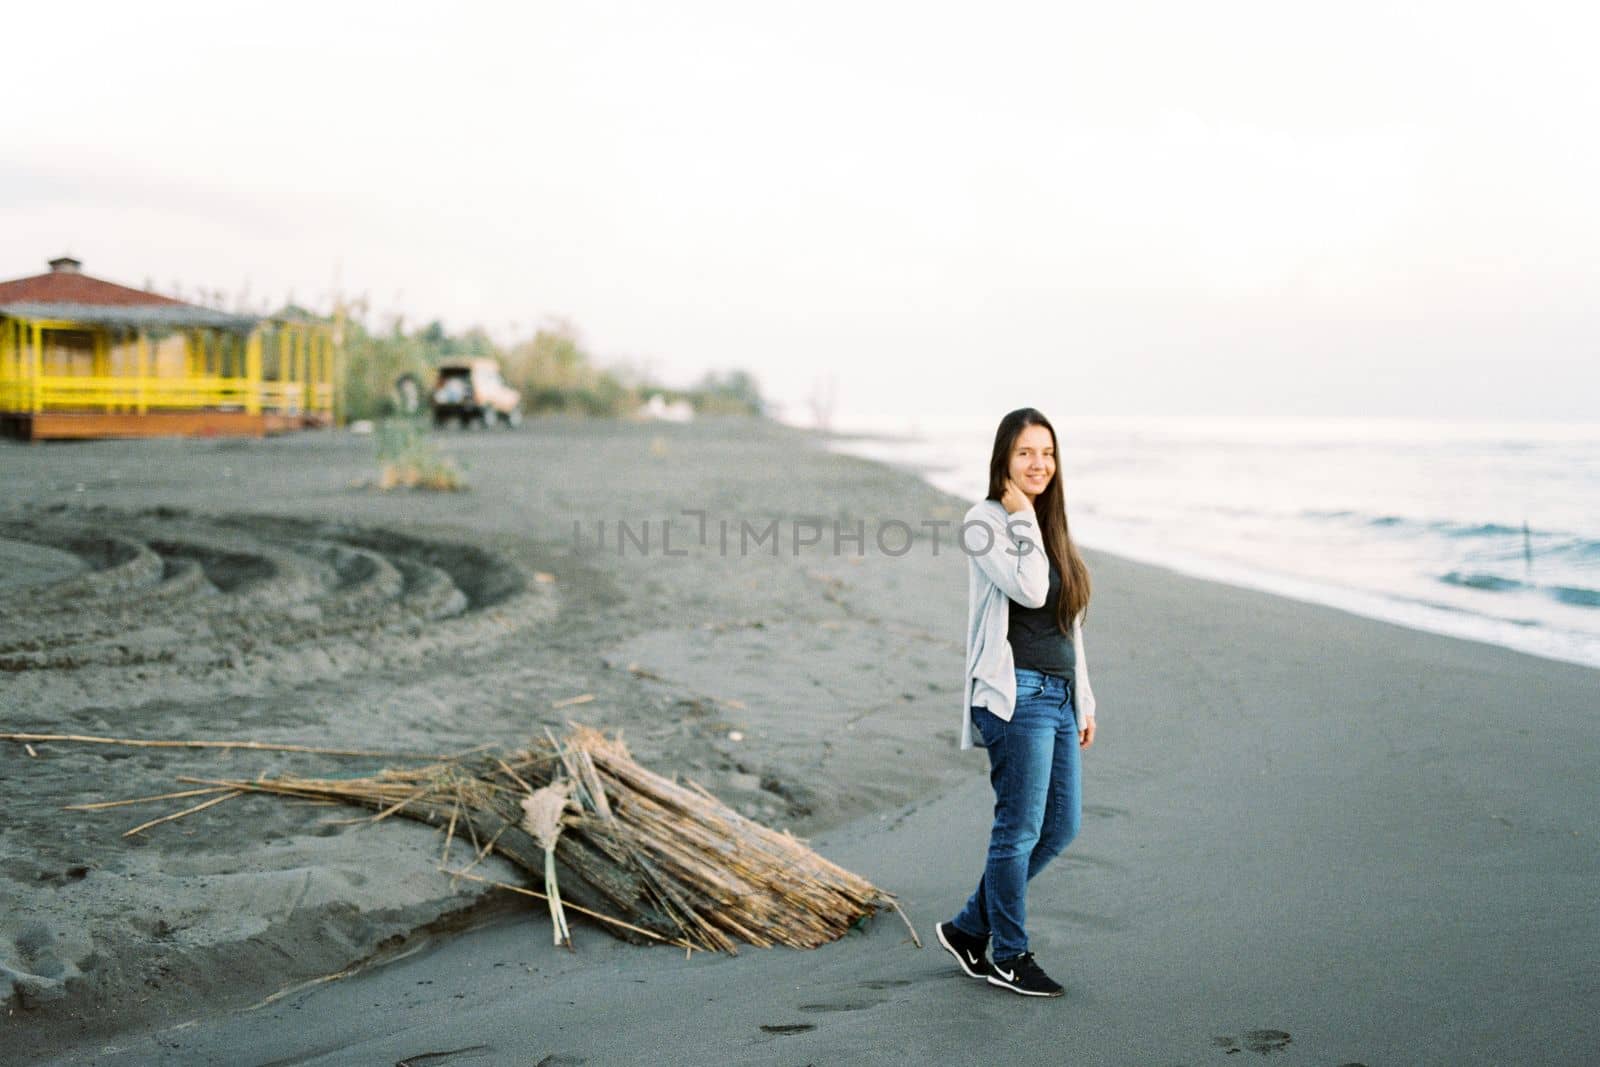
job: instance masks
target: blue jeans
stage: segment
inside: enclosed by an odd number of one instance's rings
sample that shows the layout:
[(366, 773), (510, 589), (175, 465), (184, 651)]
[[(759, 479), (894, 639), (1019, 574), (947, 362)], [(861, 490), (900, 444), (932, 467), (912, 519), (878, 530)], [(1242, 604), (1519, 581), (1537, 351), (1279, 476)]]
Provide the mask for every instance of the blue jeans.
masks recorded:
[(993, 935), (993, 959), (1009, 959), (1029, 950), (1025, 928), (1027, 883), (1073, 840), (1081, 824), (1081, 767), (1077, 723), (1066, 678), (1027, 669), (1017, 669), (1017, 698), (1013, 718), (1007, 723), (983, 707), (972, 706), (970, 714), (987, 747), (996, 800), (986, 862), (976, 890), (951, 923), (961, 932), (980, 938)]

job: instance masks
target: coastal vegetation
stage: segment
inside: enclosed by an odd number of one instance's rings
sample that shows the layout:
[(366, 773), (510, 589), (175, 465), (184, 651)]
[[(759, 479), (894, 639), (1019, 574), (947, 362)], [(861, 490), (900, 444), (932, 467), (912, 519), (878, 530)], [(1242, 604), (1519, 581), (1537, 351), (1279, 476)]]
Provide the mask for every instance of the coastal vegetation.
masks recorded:
[(653, 395), (659, 394), (666, 402), (687, 401), (698, 414), (760, 415), (766, 409), (756, 381), (747, 371), (708, 372), (688, 388), (672, 388), (629, 366), (601, 366), (571, 323), (556, 319), (540, 327), (528, 338), (503, 346), (478, 327), (454, 334), (437, 321), (409, 329), (398, 319), (385, 329), (371, 330), (353, 316), (344, 326), (346, 416), (350, 419), (376, 419), (396, 412), (395, 381), (410, 373), (427, 388), (438, 365), (454, 359), (489, 357), (499, 360), (506, 382), (521, 392), (526, 415), (564, 414), (597, 417), (629, 417)]
[(377, 421), (376, 448), (380, 472), (378, 487), (385, 490), (400, 488), (416, 488), (434, 490), (457, 491), (466, 489), (467, 485), (459, 464), (454, 458), (441, 453), (420, 420), (402, 417), (387, 417)]

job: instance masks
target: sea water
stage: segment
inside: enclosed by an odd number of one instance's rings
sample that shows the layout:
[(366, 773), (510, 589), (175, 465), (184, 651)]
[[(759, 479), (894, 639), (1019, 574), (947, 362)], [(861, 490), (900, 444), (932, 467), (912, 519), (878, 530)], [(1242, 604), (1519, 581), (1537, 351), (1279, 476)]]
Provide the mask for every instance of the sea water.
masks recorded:
[[(1503, 423), (1351, 418), (1075, 416), (1055, 419), (1072, 537), (1080, 544), (1185, 573), (1282, 594), (1429, 631), (1490, 642), (1549, 658), (1600, 666), (1600, 423)], [(914, 469), (934, 485), (972, 502), (986, 495), (988, 462), (998, 418), (944, 419), (885, 416), (836, 424), (832, 448)]]

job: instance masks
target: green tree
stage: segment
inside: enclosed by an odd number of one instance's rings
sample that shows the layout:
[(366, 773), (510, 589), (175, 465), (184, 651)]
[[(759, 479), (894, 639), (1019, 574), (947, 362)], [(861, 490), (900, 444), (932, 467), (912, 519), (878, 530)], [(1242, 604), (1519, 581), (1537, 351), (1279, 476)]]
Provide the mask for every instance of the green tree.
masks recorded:
[(761, 415), (765, 413), (765, 404), (755, 378), (746, 371), (736, 369), (721, 375), (708, 371), (687, 395), (697, 412), (709, 414), (728, 414)]

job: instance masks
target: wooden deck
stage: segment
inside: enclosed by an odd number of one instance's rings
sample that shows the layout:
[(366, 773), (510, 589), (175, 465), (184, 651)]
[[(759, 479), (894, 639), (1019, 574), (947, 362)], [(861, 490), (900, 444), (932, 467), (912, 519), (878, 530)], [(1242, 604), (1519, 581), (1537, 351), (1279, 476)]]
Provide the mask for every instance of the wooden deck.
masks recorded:
[(327, 425), (327, 417), (275, 413), (249, 414), (244, 412), (195, 410), (188, 411), (148, 412), (144, 414), (89, 412), (0, 413), (0, 434), (27, 441), (180, 436), (185, 437), (259, 437)]

